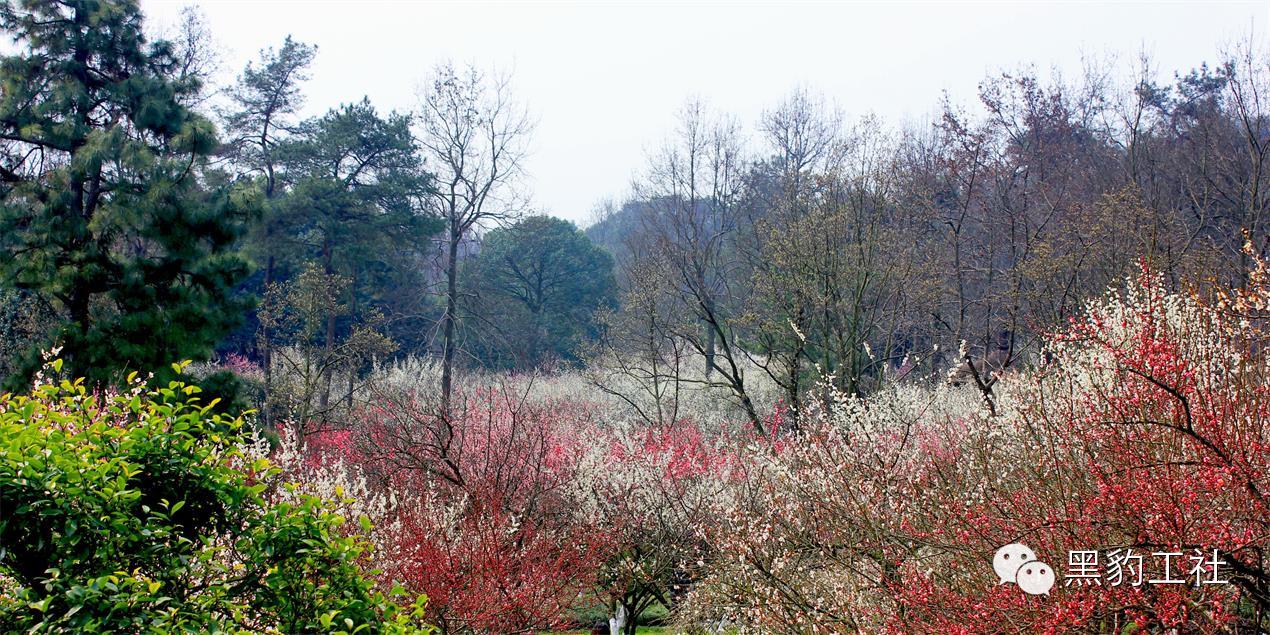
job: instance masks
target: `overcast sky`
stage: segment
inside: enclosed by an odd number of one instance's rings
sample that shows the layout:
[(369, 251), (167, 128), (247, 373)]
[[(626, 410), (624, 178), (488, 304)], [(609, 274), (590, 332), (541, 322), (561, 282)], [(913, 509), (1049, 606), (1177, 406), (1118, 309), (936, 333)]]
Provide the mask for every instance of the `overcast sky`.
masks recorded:
[[(380, 110), (412, 109), (416, 87), (436, 62), (444, 59), (512, 71), (516, 90), (538, 123), (533, 139), (528, 182), (537, 209), (585, 224), (598, 200), (623, 197), (647, 154), (673, 127), (675, 111), (690, 97), (702, 97), (715, 109), (731, 112), (752, 128), (759, 114), (800, 84), (826, 94), (851, 118), (872, 112), (892, 124), (929, 118), (945, 90), (963, 105), (973, 103), (977, 84), (989, 73), (1033, 64), (1047, 76), (1053, 68), (1072, 78), (1080, 73), (1082, 58), (1116, 56), (1130, 69), (1140, 50), (1148, 51), (1163, 76), (1213, 60), (1218, 49), (1253, 34), (1264, 42), (1270, 23), (1270, 2), (1038, 3), (621, 3), (470, 3), (336, 1), (204, 0), (200, 5), (223, 51), (224, 81), (230, 81), (261, 48), (278, 46), (287, 35), (320, 47), (306, 91), (309, 116), (367, 95)], [(186, 0), (141, 0), (152, 25), (173, 24)]]

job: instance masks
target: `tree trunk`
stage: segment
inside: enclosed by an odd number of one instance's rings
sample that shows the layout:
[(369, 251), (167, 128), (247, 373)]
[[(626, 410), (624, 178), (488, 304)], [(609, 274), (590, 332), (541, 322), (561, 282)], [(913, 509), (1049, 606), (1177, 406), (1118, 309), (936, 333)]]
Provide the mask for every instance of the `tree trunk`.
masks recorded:
[[(359, 308), (357, 298), (358, 267), (354, 263), (349, 285), (350, 318), (352, 326), (359, 324)], [(361, 369), (359, 360), (355, 358), (348, 363), (347, 374), (347, 392), (345, 398), (347, 410), (351, 413), (353, 406), (353, 395), (355, 388), (355, 379)]]
[[(276, 260), (273, 251), (274, 247), (273, 240), (273, 208), (271, 204), (276, 188), (276, 179), (272, 163), (269, 159), (268, 128), (267, 120), (260, 140), (262, 152), (266, 158), (266, 175), (265, 194), (266, 206), (263, 219), (265, 248), (268, 253), (264, 275), (263, 287), (264, 293), (268, 293), (275, 277)], [(271, 401), (273, 372), (272, 365), (272, 342), (268, 326), (262, 323), (260, 327), (261, 348), (264, 382), (261, 415), (262, 422), (267, 429), (272, 423)]]
[(610, 635), (626, 635), (626, 629), (628, 618), (627, 610), (623, 602), (618, 601), (615, 604), (614, 614), (609, 619), (609, 625)]
[(714, 360), (716, 348), (716, 334), (713, 328), (708, 324), (706, 324), (707, 335), (705, 351), (705, 375), (708, 380), (714, 371)]
[[(264, 382), (263, 389), (263, 401), (261, 409), (261, 419), (265, 427), (269, 427), (272, 423), (271, 406), (271, 392), (273, 372), (272, 365), (272, 348), (269, 330), (267, 325), (261, 323), (261, 341)], [(264, 276), (264, 289), (267, 294), (273, 281), (275, 266), (275, 259), (272, 253), (268, 256)], [(272, 249), (271, 232), (266, 226), (266, 249)]]
[(805, 345), (800, 342), (791, 354), (786, 369), (787, 377), (786, 395), (790, 429), (798, 430), (801, 413), (801, 359)]
[[(319, 403), (320, 409), (324, 414), (329, 404), (332, 375), (332, 370), (329, 362), (334, 349), (336, 318), (336, 309), (333, 305), (328, 311), (325, 329), (324, 356), (326, 361), (322, 379), (323, 387), (321, 391)], [(332, 247), (329, 237), (324, 241), (323, 248), (324, 272), (328, 277), (334, 274), (332, 258)]]
[(455, 336), (455, 315), (457, 307), (457, 259), (461, 233), (451, 228), (448, 247), (446, 309), (443, 318), (443, 347), (441, 390), (441, 409), (443, 414), (448, 416), (451, 402), (453, 366), (456, 349)]
[(745, 391), (743, 385), (733, 389), (738, 395), (745, 411), (755, 431), (761, 436), (767, 436), (768, 432), (765, 428), (752, 401), (749, 396)]
[[(91, 222), (93, 214), (86, 192), (87, 182), (78, 170), (73, 170), (71, 178), (72, 210), (81, 217), (83, 224), (79, 229), (81, 233), (70, 240), (72, 253), (82, 254), (87, 244), (93, 240)], [(91, 299), (91, 290), (85, 286), (89, 282), (81, 278), (76, 281), (71, 290), (67, 309), (74, 329), (81, 338), (89, 331)], [(81, 38), (76, 38), (73, 72), (76, 80), (84, 87), (92, 85), (87, 67), (91, 53)], [(82, 130), (90, 129), (89, 116), (92, 105), (82, 98), (76, 101), (76, 125)], [(82, 341), (63, 351), (62, 355), (76, 373), (85, 374), (88, 370), (80, 365), (84, 360), (78, 358), (74, 349), (84, 346)], [(73, 6), (73, 20), (77, 33), (88, 30), (88, 10)], [(78, 156), (81, 148), (87, 143), (87, 134), (81, 134), (72, 140), (71, 160)]]

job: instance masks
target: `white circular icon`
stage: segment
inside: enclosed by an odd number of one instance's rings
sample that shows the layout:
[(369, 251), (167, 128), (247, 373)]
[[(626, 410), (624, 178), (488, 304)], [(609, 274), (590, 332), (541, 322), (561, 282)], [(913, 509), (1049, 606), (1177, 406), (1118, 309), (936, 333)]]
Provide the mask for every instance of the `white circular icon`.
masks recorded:
[(1015, 582), (1017, 573), (1021, 565), (1036, 559), (1033, 550), (1020, 543), (1012, 543), (999, 548), (996, 552), (993, 559), (993, 567), (994, 571), (1000, 579), (1000, 584)]
[(1055, 583), (1055, 574), (1051, 566), (1036, 560), (1023, 564), (1016, 573), (1016, 582), (1020, 589), (1031, 595), (1048, 595)]

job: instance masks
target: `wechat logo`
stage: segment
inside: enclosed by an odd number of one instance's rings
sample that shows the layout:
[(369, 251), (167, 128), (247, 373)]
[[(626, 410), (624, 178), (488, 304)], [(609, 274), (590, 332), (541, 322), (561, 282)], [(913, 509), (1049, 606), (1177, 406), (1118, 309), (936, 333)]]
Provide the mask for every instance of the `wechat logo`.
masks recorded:
[(1032, 595), (1048, 595), (1055, 584), (1055, 573), (1052, 567), (1038, 560), (1033, 550), (1020, 543), (1012, 543), (997, 549), (993, 559), (993, 569), (1002, 584), (1013, 583), (1026, 593)]

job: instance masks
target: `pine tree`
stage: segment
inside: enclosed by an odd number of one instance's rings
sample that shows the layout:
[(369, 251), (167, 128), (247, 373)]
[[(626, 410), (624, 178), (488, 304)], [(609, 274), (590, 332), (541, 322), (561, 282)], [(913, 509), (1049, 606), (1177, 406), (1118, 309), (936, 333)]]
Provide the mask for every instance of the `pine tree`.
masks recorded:
[[(206, 159), (218, 143), (213, 124), (184, 105), (200, 88), (198, 78), (185, 72), (173, 45), (165, 41), (147, 42), (138, 3), (127, 0), (23, 0), (0, 3), (0, 26), (21, 51), (0, 61), (0, 284), (32, 291), (54, 308), (60, 319), (51, 323), (41, 347), (59, 346), (70, 372), (100, 383), (118, 380), (129, 371), (165, 368), (174, 360), (202, 358), (247, 309), (247, 300), (229, 292), (246, 273), (247, 263), (232, 252), (255, 197), (245, 191), (230, 191), (224, 179), (206, 169)], [(35, 367), (35, 350), (10, 384), (21, 384)]]
[[(264, 195), (264, 208), (260, 222), (256, 223), (247, 241), (247, 250), (263, 273), (260, 285), (261, 294), (267, 294), (278, 279), (280, 237), (278, 206), (286, 192), (278, 150), (298, 128), (298, 112), (305, 100), (299, 85), (308, 79), (308, 70), (316, 54), (316, 47), (294, 40), (288, 36), (280, 48), (263, 50), (257, 63), (249, 63), (229, 92), (230, 106), (222, 113), (229, 136), (226, 149), (236, 169), (259, 182)], [(261, 421), (269, 425), (273, 420), (273, 336), (266, 323), (257, 323), (258, 350), (264, 371), (263, 402), (260, 412)]]
[[(411, 131), (409, 117), (395, 112), (381, 117), (367, 99), (333, 109), (321, 117), (304, 122), (298, 134), (280, 149), (291, 188), (277, 207), (280, 241), (290, 241), (290, 251), (301, 260), (316, 264), (326, 276), (342, 275), (348, 277), (347, 321), (358, 326), (374, 290), (366, 287), (376, 273), (408, 264), (407, 255), (439, 230), (439, 221), (426, 213), (422, 202), (430, 187), (431, 177), (424, 169)], [(327, 317), (324, 336), (327, 356), (336, 347), (338, 310), (332, 305)], [(321, 394), (320, 407), (328, 406), (331, 368), (327, 370), (327, 388)]]

